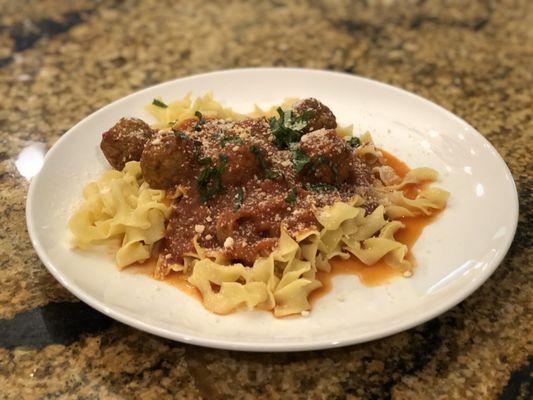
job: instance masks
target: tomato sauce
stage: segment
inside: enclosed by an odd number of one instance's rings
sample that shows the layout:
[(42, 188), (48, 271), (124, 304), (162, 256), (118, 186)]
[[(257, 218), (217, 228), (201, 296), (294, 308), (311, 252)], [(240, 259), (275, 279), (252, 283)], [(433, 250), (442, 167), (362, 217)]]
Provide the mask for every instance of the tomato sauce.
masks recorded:
[[(354, 257), (347, 259), (335, 258), (330, 261), (331, 268), (330, 272), (317, 271), (317, 278), (324, 285), (310, 294), (309, 301), (314, 302), (331, 291), (333, 286), (332, 281), (333, 277), (340, 275), (355, 275), (363, 285), (370, 287), (385, 284), (400, 276), (400, 272), (391, 267), (381, 260), (370, 266), (366, 265)], [(437, 218), (438, 214), (428, 216), (420, 216), (401, 219), (405, 227), (396, 233), (395, 239), (406, 245), (411, 249), (426, 226), (430, 224)], [(202, 302), (202, 297), (198, 289), (187, 281), (187, 276), (178, 272), (171, 271), (162, 281), (177, 288), (186, 294)], [(141, 264), (136, 264), (126, 269), (130, 273), (147, 275), (152, 277), (158, 256), (155, 256)], [(391, 166), (400, 177), (404, 177), (410, 169), (406, 164), (389, 153), (382, 151), (386, 165)], [(421, 185), (409, 185), (408, 190), (415, 194), (419, 190)], [(416, 266), (416, 261), (410, 250), (407, 257)]]

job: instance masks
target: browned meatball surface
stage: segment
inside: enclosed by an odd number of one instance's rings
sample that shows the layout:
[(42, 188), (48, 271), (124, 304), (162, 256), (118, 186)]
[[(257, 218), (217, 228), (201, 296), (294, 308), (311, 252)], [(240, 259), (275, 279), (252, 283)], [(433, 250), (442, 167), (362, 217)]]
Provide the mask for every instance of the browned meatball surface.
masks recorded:
[(100, 147), (106, 158), (112, 167), (118, 170), (122, 170), (126, 162), (133, 161), (139, 161), (145, 145), (153, 134), (153, 131), (148, 124), (141, 120), (136, 118), (123, 118), (110, 129), (103, 133)]
[(243, 184), (252, 177), (261, 173), (260, 165), (257, 156), (252, 151), (251, 146), (247, 145), (235, 145), (224, 151), (227, 156), (227, 162), (224, 173), (222, 176), (222, 181), (223, 185), (239, 186)]
[(197, 149), (193, 140), (185, 134), (171, 131), (158, 131), (146, 145), (141, 157), (141, 167), (144, 178), (153, 189), (168, 189), (180, 183), (193, 176), (196, 170)]
[(310, 161), (301, 172), (302, 177), (312, 182), (319, 183), (325, 183), (331, 185), (337, 185), (346, 181), (351, 177), (353, 169), (353, 152), (350, 146), (332, 130), (321, 129), (316, 131), (311, 132), (303, 136), (300, 143), (300, 149), (310, 157)]
[[(263, 171), (261, 161), (267, 165), (265, 146), (269, 146), (271, 140), (269, 128), (264, 118), (259, 118), (240, 121), (208, 120), (200, 131), (190, 133), (193, 137), (201, 143), (202, 156), (211, 159), (214, 165), (220, 163), (219, 157), (224, 156), (224, 166), (221, 178), (223, 187), (232, 186), (241, 186), (255, 176), (261, 175)], [(259, 150), (263, 156), (262, 160), (258, 152)]]
[(307, 125), (303, 132), (311, 132), (320, 129), (335, 129), (337, 125), (335, 116), (329, 108), (314, 98), (307, 98), (296, 103), (293, 107), (294, 116), (301, 116), (304, 112), (309, 111), (311, 115)]

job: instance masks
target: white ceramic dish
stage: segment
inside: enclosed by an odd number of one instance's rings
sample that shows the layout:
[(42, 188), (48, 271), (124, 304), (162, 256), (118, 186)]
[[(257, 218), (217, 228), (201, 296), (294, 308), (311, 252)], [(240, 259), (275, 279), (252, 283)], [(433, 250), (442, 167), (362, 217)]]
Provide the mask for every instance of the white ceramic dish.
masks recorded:
[[(41, 171), (31, 182), (27, 202), (27, 224), (32, 243), (42, 261), (57, 280), (82, 301), (113, 318), (144, 331), (179, 341), (217, 348), (254, 351), (297, 351), (342, 346), (376, 339), (410, 328), (434, 317), (454, 306), (474, 291), (493, 273), (510, 246), (516, 229), (518, 210), (516, 188), (508, 168), (493, 147), (470, 125), (437, 105), (400, 89), (359, 77), (323, 71), (292, 69), (243, 69), (210, 73), (167, 82), (141, 91), (114, 102), (86, 118), (63, 135), (48, 153)], [(286, 97), (317, 97), (331, 108), (342, 124), (353, 123), (356, 134), (369, 130), (378, 145), (413, 166), (428, 166), (440, 171), (441, 181), (437, 184), (451, 192), (450, 203), (439, 219), (425, 230), (414, 247), (419, 266), (411, 279), (395, 279), (390, 284), (371, 288), (361, 285), (354, 276), (334, 277), (332, 291), (317, 302), (308, 317), (277, 319), (267, 312), (241, 312), (226, 316), (217, 316), (206, 311), (200, 303), (171, 286), (146, 277), (117, 271), (109, 254), (73, 251), (68, 246), (66, 224), (74, 206), (79, 202), (83, 185), (109, 167), (98, 148), (101, 134), (123, 116), (135, 116), (151, 121), (143, 107), (158, 95), (168, 101), (183, 97), (189, 90), (196, 96), (211, 90), (218, 100), (243, 112), (251, 110), (254, 102), (264, 106), (279, 102)]]

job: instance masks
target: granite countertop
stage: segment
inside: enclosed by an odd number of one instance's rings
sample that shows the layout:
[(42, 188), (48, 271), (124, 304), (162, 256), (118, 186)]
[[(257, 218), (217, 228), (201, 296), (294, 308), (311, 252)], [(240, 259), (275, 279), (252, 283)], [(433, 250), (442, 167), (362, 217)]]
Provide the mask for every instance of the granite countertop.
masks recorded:
[[(2, 0), (0, 4), (0, 272), (0, 399), (106, 398), (305, 399), (524, 399), (532, 397), (533, 322), (532, 301), (533, 287), (531, 209), (533, 134), (533, 2), (526, 0), (481, 1), (395, 0), (349, 1), (162, 1), (58, 1)], [(21, 152), (30, 146), (46, 149), (79, 120), (111, 101), (155, 83), (200, 72), (243, 66), (295, 66), (345, 71), (397, 85), (432, 100), (464, 118), (490, 140), (509, 165), (519, 190), (521, 213), (517, 234), (509, 253), (494, 275), (472, 296), (445, 314), (414, 329), (374, 342), (334, 350), (286, 354), (253, 354), (205, 349), (165, 340), (115, 322), (77, 301), (45, 269), (32, 248), (25, 226), (25, 202), (30, 172), (21, 168)]]

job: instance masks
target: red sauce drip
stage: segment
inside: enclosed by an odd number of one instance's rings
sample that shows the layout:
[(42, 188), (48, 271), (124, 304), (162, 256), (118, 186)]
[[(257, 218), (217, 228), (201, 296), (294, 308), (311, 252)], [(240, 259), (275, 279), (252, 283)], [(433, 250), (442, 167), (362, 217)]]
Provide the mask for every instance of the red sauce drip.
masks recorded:
[(391, 154), (381, 149), (380, 150), (381, 152), (385, 161), (385, 165), (387, 165), (393, 168), (397, 175), (401, 177), (402, 179), (410, 170), (410, 169), (407, 164), (397, 158)]

